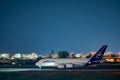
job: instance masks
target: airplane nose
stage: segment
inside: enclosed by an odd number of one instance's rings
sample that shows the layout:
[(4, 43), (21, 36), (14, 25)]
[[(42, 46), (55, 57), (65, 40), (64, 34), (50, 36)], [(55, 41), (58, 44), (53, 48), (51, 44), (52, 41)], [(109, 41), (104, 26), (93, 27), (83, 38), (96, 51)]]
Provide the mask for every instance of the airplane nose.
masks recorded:
[(42, 64), (42, 62), (40, 61), (38, 62), (36, 62), (35, 65), (37, 66), (41, 66)]
[(38, 66), (38, 62), (36, 62), (35, 65)]

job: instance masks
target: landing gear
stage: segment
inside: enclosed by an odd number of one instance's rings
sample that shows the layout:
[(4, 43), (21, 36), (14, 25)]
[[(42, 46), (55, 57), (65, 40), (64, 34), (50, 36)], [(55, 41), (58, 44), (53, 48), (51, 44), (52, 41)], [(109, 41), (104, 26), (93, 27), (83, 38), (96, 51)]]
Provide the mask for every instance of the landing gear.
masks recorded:
[(74, 68), (74, 65), (70, 63), (68, 64), (59, 64), (57, 67), (57, 68), (62, 69), (69, 69)]
[(65, 65), (63, 64), (59, 64), (57, 67), (57, 68), (64, 69), (65, 67)]
[(66, 63), (66, 68), (74, 68), (74, 65), (71, 63), (67, 64)]

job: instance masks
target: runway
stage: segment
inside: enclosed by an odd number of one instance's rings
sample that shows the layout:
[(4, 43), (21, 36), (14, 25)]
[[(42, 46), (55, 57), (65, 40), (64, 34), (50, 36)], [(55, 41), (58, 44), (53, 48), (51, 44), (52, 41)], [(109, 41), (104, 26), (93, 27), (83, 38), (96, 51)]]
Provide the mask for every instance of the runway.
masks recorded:
[(120, 78), (120, 69), (48, 69), (32, 68), (0, 68), (0, 78), (3, 80), (119, 80)]
[(93, 72), (100, 71), (105, 71), (103, 72), (108, 71), (119, 71), (120, 73), (120, 69), (47, 69), (33, 68), (0, 68), (0, 72), (15, 72), (28, 71), (26, 72), (31, 71), (40, 71), (38, 72), (42, 71), (40, 72), (47, 71), (52, 71), (50, 72), (54, 71), (58, 71), (56, 72), (61, 71), (89, 71)]

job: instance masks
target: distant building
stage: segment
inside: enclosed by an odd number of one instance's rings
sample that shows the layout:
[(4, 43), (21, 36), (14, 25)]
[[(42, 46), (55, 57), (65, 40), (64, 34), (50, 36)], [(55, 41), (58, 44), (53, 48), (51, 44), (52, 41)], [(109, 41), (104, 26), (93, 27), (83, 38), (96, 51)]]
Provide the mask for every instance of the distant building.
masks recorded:
[(0, 58), (5, 59), (10, 59), (10, 57), (9, 53), (4, 53), (0, 55)]
[(96, 54), (96, 52), (91, 52), (89, 53), (88, 53), (86, 57), (89, 58), (90, 58)]
[(22, 59), (37, 59), (38, 57), (39, 56), (35, 53), (28, 54), (28, 53), (25, 54), (26, 53), (22, 54)]
[(120, 63), (120, 52), (118, 52), (116, 62)]
[(117, 56), (119, 59), (120, 57), (120, 51)]
[(73, 56), (74, 54), (74, 52), (71, 52), (68, 57), (71, 58), (75, 57)]
[(86, 58), (88, 56), (86, 54), (82, 54), (81, 57), (82, 58)]
[(90, 52), (91, 56), (91, 57), (95, 55), (97, 53), (95, 52)]
[(12, 55), (11, 58), (12, 59), (21, 59), (22, 57), (23, 56), (19, 53), (16, 53)]
[(82, 54), (78, 53), (73, 56), (76, 58), (81, 58)]
[(51, 54), (50, 58), (58, 58), (60, 56), (57, 54)]
[(23, 53), (25, 54), (22, 54), (22, 59), (30, 59), (31, 58), (31, 54), (27, 53)]
[(107, 58), (111, 58), (112, 54), (112, 52), (106, 52), (105, 54), (104, 52), (104, 57)]
[(32, 54), (31, 52), (31, 58), (29, 59), (37, 59), (38, 57), (38, 55), (37, 54), (33, 52)]
[(106, 57), (105, 62), (110, 62), (111, 63), (115, 62), (115, 59), (113, 58), (107, 58)]

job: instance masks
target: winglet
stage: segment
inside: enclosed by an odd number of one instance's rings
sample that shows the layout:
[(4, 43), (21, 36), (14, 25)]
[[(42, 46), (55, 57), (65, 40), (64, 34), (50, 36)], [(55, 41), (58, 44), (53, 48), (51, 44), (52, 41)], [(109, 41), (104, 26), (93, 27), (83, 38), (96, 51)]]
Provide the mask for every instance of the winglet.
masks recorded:
[(107, 47), (107, 45), (103, 45), (96, 53), (85, 65), (86, 66), (96, 64), (100, 63), (101, 60), (104, 54)]

